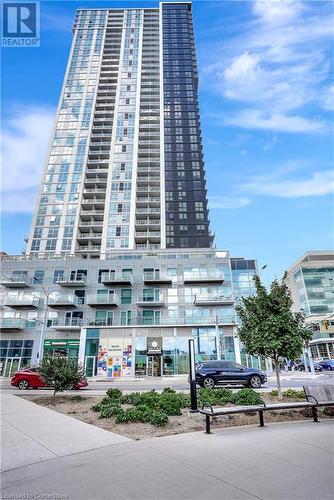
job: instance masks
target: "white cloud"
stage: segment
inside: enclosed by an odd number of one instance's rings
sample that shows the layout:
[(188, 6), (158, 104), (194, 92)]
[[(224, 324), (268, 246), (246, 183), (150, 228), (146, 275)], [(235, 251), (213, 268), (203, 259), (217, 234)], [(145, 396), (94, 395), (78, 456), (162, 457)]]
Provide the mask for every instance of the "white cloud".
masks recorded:
[(298, 16), (303, 9), (303, 6), (301, 2), (292, 0), (256, 0), (253, 5), (253, 9), (256, 14), (266, 23), (274, 24), (278, 24), (285, 23), (292, 20)]
[(229, 197), (211, 196), (209, 200), (209, 207), (215, 209), (234, 209), (241, 208), (248, 205), (249, 204), (251, 200), (249, 198), (245, 197)]
[(269, 130), (283, 132), (295, 132), (299, 133), (320, 132), (328, 129), (328, 124), (322, 121), (316, 119), (308, 118), (296, 115), (290, 115), (282, 113), (266, 113), (256, 109), (247, 109), (245, 110), (225, 117), (225, 123), (248, 129), (250, 128), (254, 129)]
[(334, 173), (331, 169), (327, 171), (319, 171), (313, 173), (306, 178), (301, 178), (287, 179), (282, 175), (283, 171), (274, 173), (270, 175), (255, 176), (252, 180), (238, 186), (240, 190), (250, 195), (265, 195), (286, 198), (295, 198), (315, 196), (325, 196), (334, 193)]
[(6, 174), (2, 179), (1, 187), (2, 211), (7, 212), (28, 213), (33, 211), (35, 205), (37, 188), (40, 182), (43, 165), (46, 158), (50, 135), (55, 116), (54, 110), (48, 108), (28, 107), (17, 107), (12, 110), (12, 115), (4, 124), (4, 131), (2, 135), (2, 156), (3, 170)]
[[(203, 81), (222, 95), (226, 99), (239, 102), (239, 111), (234, 118), (222, 121), (222, 124), (234, 124), (243, 128), (273, 130), (310, 133), (329, 130), (329, 124), (324, 124), (310, 114), (332, 109), (332, 89), (328, 84), (330, 72), (331, 42), (333, 31), (332, 13), (326, 11), (326, 3), (321, 2), (321, 9), (317, 9), (310, 3), (295, 1), (258, 0), (252, 3), (253, 18), (235, 29), (235, 35), (213, 50), (206, 46), (205, 53), (206, 59)], [(240, 108), (244, 103), (245, 109)], [(310, 112), (311, 107), (315, 110)]]

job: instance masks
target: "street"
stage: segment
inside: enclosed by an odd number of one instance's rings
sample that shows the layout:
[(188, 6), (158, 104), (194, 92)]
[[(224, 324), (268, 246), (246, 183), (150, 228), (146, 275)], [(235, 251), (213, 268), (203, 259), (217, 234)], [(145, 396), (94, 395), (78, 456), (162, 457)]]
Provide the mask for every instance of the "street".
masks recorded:
[[(187, 375), (183, 376), (151, 378), (142, 378), (127, 380), (93, 381), (89, 381), (88, 387), (80, 390), (80, 393), (90, 396), (104, 395), (107, 389), (111, 387), (117, 387), (126, 392), (147, 391), (154, 389), (161, 390), (165, 387), (169, 387), (176, 390), (184, 391), (189, 390), (189, 385), (187, 381)], [(302, 389), (303, 385), (320, 384), (334, 384), (334, 372), (324, 372), (318, 373), (314, 376), (300, 372), (285, 372), (281, 374), (282, 388)], [(0, 384), (1, 391), (10, 393), (14, 393), (22, 395), (27, 394), (48, 394), (51, 390), (45, 389), (19, 391), (16, 387), (11, 387), (9, 379), (1, 379)], [(260, 392), (266, 392), (276, 388), (276, 380), (275, 375), (270, 375), (266, 384), (259, 389)], [(65, 393), (73, 393), (73, 391), (65, 391)], [(230, 386), (234, 388), (239, 388), (239, 386)]]

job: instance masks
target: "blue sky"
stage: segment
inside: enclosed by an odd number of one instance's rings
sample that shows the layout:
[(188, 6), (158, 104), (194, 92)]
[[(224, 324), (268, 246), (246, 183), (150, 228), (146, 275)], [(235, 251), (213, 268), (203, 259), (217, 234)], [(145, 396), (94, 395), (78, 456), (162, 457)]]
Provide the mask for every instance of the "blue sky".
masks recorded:
[[(280, 274), (307, 250), (333, 248), (333, 121), (334, 99), (333, 68), (333, 2), (311, 1), (193, 1), (193, 7), (200, 81), (200, 105), (212, 229), (216, 232), (216, 247), (230, 250), (232, 255), (258, 259), (260, 266), (267, 264), (264, 276), (267, 281)], [(103, 2), (41, 1), (41, 44), (39, 48), (9, 48), (2, 51), (3, 67), (2, 78), (3, 162), (2, 195), (2, 250), (18, 255), (25, 246), (23, 238), (28, 234), (37, 191), (71, 43), (71, 29), (76, 7), (118, 7), (157, 6), (157, 2)]]

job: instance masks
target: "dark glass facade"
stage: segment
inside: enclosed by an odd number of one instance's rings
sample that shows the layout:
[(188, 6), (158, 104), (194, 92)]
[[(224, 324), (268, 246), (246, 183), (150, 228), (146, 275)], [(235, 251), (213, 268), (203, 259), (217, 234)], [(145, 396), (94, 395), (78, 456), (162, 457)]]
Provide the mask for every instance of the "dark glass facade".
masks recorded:
[(166, 248), (181, 248), (210, 247), (212, 243), (209, 227), (206, 186), (198, 104), (198, 78), (195, 52), (191, 4), (162, 4), (163, 32), (163, 77), (164, 99), (164, 140), (166, 224)]

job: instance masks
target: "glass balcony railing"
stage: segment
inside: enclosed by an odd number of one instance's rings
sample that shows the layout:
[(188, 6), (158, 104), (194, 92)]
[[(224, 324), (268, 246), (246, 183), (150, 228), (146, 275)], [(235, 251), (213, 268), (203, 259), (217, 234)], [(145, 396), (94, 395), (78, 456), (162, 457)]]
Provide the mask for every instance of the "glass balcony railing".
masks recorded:
[(194, 304), (197, 305), (216, 305), (229, 304), (233, 304), (234, 300), (233, 296), (231, 295), (213, 294), (196, 294), (194, 298)]
[(22, 274), (17, 274), (10, 276), (12, 277), (2, 276), (0, 278), (0, 285), (1, 285), (8, 288), (24, 288), (29, 287), (34, 284), (33, 283), (33, 279), (25, 273), (20, 273)]
[(119, 304), (119, 300), (118, 296), (114, 294), (109, 294), (111, 295), (88, 295), (87, 300), (87, 304), (92, 305), (103, 305), (108, 306), (108, 305), (112, 306), (116, 306)]
[(4, 318), (0, 319), (0, 330), (20, 330), (24, 329), (27, 325), (27, 321), (23, 318)]
[(5, 306), (15, 308), (38, 308), (41, 302), (41, 298), (34, 296), (25, 296), (9, 297), (9, 296), (4, 298), (3, 303)]
[(101, 282), (105, 284), (131, 284), (132, 282), (132, 273), (121, 273), (123, 274), (110, 273), (106, 272), (101, 274)]
[(192, 283), (201, 282), (223, 282), (224, 280), (224, 274), (221, 272), (202, 272), (204, 273), (189, 272), (185, 271), (187, 272), (184, 272), (184, 282)]
[(69, 318), (65, 317), (67, 318), (60, 318), (48, 320), (47, 326), (53, 328), (57, 328), (61, 329), (66, 328), (79, 328), (83, 325), (83, 321), (82, 318)]
[(78, 297), (72, 294), (64, 294), (66, 295), (62, 295), (54, 297), (49, 297), (47, 302), (49, 307), (76, 306), (78, 303)]

